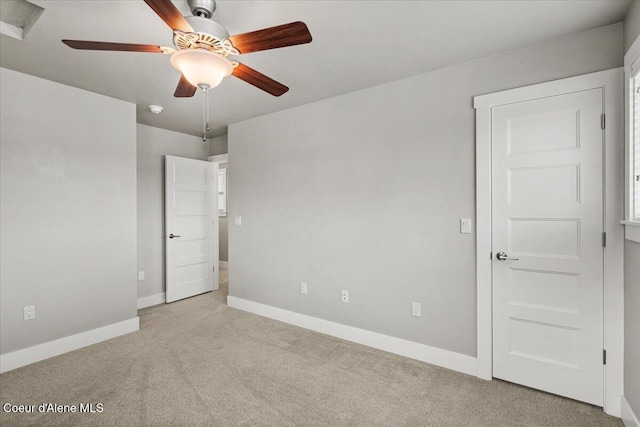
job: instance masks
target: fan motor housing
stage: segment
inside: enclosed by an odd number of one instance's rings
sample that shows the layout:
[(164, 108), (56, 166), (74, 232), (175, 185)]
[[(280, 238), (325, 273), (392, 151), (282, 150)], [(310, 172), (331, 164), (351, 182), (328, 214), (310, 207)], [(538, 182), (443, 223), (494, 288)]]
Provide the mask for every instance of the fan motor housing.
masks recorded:
[(197, 33), (202, 33), (210, 35), (218, 39), (218, 40), (222, 40), (230, 36), (229, 35), (228, 31), (221, 25), (210, 19), (200, 17), (196, 16), (185, 17), (186, 20)]

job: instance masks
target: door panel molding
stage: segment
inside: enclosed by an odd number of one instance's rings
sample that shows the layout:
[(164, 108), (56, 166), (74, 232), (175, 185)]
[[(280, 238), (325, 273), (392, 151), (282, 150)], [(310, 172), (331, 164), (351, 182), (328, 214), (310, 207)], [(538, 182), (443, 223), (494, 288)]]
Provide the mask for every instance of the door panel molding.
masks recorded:
[(601, 88), (604, 95), (604, 111), (606, 115), (606, 126), (604, 133), (604, 227), (607, 237), (604, 255), (604, 345), (607, 352), (607, 363), (604, 367), (604, 411), (612, 415), (620, 417), (621, 399), (623, 392), (623, 350), (624, 326), (623, 309), (624, 305), (623, 258), (624, 231), (619, 221), (623, 218), (624, 190), (623, 88), (623, 76), (622, 67), (590, 74), (474, 97), (474, 107), (476, 111), (476, 208), (477, 237), (476, 241), (477, 273), (477, 377), (489, 380), (493, 377), (492, 296), (492, 212), (491, 208), (492, 194), (492, 107), (575, 92)]

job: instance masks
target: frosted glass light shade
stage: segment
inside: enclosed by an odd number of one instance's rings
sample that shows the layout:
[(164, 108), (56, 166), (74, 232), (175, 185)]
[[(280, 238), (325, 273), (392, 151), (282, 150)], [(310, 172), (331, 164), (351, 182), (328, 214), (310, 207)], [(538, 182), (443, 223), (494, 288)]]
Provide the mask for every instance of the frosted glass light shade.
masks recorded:
[(220, 84), (223, 78), (231, 74), (233, 67), (230, 61), (218, 54), (206, 50), (198, 49), (191, 49), (189, 50), (181, 50), (174, 53), (170, 59), (172, 66), (183, 74), (184, 76), (192, 85), (197, 87), (202, 84), (206, 84), (211, 88), (215, 87)]

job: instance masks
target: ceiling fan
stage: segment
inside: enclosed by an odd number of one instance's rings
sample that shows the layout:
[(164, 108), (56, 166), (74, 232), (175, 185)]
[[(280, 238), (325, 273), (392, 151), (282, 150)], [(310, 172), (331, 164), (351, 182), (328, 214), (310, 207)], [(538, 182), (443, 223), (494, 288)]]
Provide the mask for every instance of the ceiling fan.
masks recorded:
[(216, 7), (215, 0), (187, 0), (194, 16), (184, 17), (170, 0), (143, 0), (173, 31), (173, 40), (175, 48), (153, 45), (74, 40), (61, 40), (73, 49), (162, 53), (171, 55), (171, 64), (183, 74), (174, 93), (174, 97), (192, 97), (199, 86), (205, 93), (209, 89), (218, 85), (224, 77), (232, 75), (274, 96), (280, 96), (288, 91), (288, 87), (245, 65), (228, 59), (228, 55), (236, 55), (308, 43), (313, 40), (306, 24), (300, 21), (231, 36), (224, 27), (210, 19)]

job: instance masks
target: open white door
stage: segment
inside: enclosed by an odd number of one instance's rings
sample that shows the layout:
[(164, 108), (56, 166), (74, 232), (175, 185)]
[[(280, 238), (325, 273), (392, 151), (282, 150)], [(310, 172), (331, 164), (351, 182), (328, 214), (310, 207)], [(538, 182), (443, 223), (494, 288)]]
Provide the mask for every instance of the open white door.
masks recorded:
[(211, 162), (170, 156), (165, 157), (165, 226), (166, 302), (171, 302), (217, 289), (219, 285), (218, 272), (218, 240), (217, 201), (216, 192), (217, 166)]

